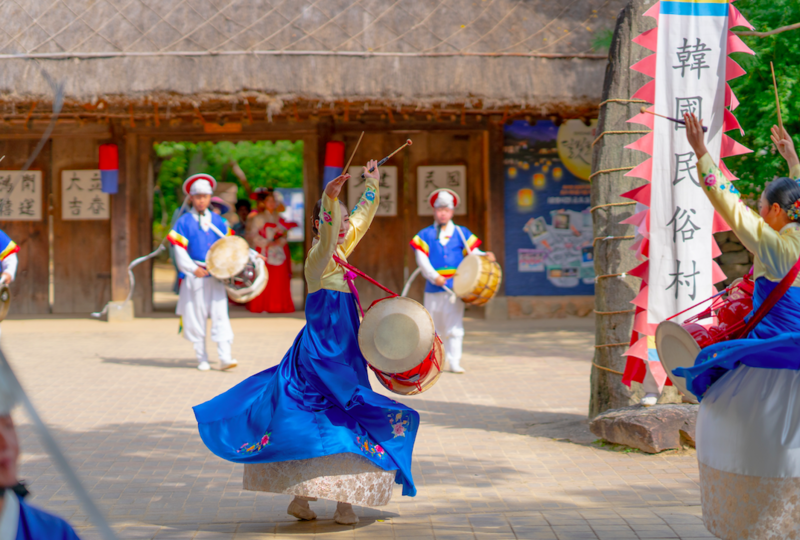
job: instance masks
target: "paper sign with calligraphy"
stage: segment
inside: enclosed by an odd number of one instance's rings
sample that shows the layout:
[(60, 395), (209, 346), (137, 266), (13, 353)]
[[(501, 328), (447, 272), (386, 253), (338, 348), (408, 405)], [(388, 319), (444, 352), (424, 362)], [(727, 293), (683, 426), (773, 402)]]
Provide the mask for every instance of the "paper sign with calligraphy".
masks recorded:
[(43, 219), (42, 172), (30, 170), (26, 171), (6, 171), (0, 171), (0, 221), (38, 221)]
[(63, 170), (61, 177), (61, 194), (62, 220), (109, 220), (110, 195), (102, 192), (100, 170)]
[[(397, 216), (398, 180), (397, 166), (383, 166), (378, 169), (381, 175), (380, 184), (380, 204), (376, 214), (377, 217), (393, 217)], [(348, 190), (348, 202), (350, 206), (354, 206), (364, 192), (366, 180), (361, 178), (363, 171), (363, 166), (352, 166), (348, 171), (352, 178), (347, 182)]]
[(447, 165), (443, 166), (418, 166), (417, 171), (417, 215), (422, 216), (433, 216), (433, 211), (428, 202), (430, 194), (437, 189), (446, 188), (452, 190), (459, 196), (460, 202), (455, 211), (455, 215), (463, 216), (467, 214), (467, 171), (465, 165)]
[[(625, 175), (650, 182), (622, 195), (637, 202), (636, 214), (622, 222), (636, 226), (637, 236), (632, 248), (642, 263), (630, 273), (643, 279), (640, 293), (633, 302), (635, 309), (633, 345), (624, 354), (629, 357), (622, 382), (643, 381), (646, 361), (658, 384), (665, 383), (667, 377), (654, 348), (655, 329), (659, 323), (711, 296), (716, 292), (714, 285), (726, 277), (712, 258), (720, 253), (712, 234), (724, 229), (704, 193), (696, 169), (697, 157), (686, 139), (684, 126), (650, 114), (640, 113), (629, 121), (650, 127), (653, 131), (627, 147), (653, 156)], [(736, 99), (726, 81), (745, 73), (727, 54), (731, 52), (751, 52), (729, 28), (748, 24), (734, 6), (723, 0), (694, 0), (674, 1), (660, 0), (645, 15), (657, 19), (658, 27), (634, 38), (633, 42), (656, 52), (630, 68), (655, 78), (631, 96), (653, 104), (649, 111), (679, 119), (687, 112), (694, 113), (708, 128), (706, 143), (710, 154), (727, 176), (732, 176), (720, 159), (746, 150), (723, 133), (740, 127), (731, 111), (737, 106)], [(691, 310), (672, 319), (679, 323), (700, 310)]]

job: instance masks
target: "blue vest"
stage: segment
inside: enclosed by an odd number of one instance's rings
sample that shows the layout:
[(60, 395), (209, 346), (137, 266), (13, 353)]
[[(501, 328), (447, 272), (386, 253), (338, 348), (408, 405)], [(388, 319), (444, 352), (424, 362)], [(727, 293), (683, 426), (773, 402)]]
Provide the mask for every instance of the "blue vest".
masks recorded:
[(65, 521), (44, 511), (29, 505), (20, 500), (20, 515), (16, 538), (15, 540), (79, 540), (79, 538), (71, 526)]
[[(431, 225), (418, 233), (411, 242), (411, 246), (427, 255), (434, 269), (441, 275), (447, 279), (446, 286), (452, 290), (453, 284), (453, 277), (458, 266), (463, 260), (467, 253), (481, 244), (480, 240), (467, 229), (456, 225), (453, 234), (446, 245), (442, 245), (438, 237), (438, 231), (435, 225)], [(441, 287), (437, 286), (430, 282), (426, 282), (425, 292), (432, 293), (446, 291)], [(466, 245), (458, 231), (459, 227), (463, 234), (463, 238), (467, 240)]]
[(8, 256), (19, 251), (19, 248), (17, 244), (13, 242), (10, 238), (4, 231), (0, 230), (0, 261), (4, 260)]
[[(211, 228), (207, 231), (203, 231), (194, 215), (189, 212), (187, 212), (178, 219), (174, 227), (168, 236), (169, 241), (174, 245), (182, 246), (186, 249), (189, 255), (194, 261), (201, 262), (205, 262), (206, 255), (211, 245), (219, 239), (219, 235)], [(220, 216), (211, 211), (211, 222), (223, 235), (231, 235), (232, 233), (228, 226), (226, 221)]]

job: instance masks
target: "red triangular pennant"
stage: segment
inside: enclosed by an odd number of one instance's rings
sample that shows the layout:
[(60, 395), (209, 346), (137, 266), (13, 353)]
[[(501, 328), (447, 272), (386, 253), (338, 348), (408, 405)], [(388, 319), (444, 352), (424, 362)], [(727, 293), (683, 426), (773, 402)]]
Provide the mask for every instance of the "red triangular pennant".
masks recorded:
[(656, 52), (657, 48), (657, 35), (658, 29), (657, 27), (650, 30), (644, 32), (638, 36), (632, 39), (632, 42), (637, 44), (654, 52)]
[(726, 232), (731, 230), (729, 226), (722, 217), (715, 210), (714, 214), (712, 228), (712, 233)]
[(726, 60), (726, 82), (746, 74), (746, 71), (736, 62), (732, 58), (728, 57)]
[(624, 147), (627, 149), (638, 150), (652, 156), (653, 154), (654, 135), (652, 131), (636, 141)]
[[(630, 123), (634, 123), (643, 125), (652, 129), (654, 128), (654, 121), (655, 117), (651, 114), (644, 113), (640, 113), (636, 115), (630, 119), (625, 122)], [(652, 106), (647, 110), (652, 110), (653, 108)]]
[(741, 52), (746, 54), (755, 55), (754, 51), (747, 46), (737, 35), (730, 31), (728, 31), (727, 44), (727, 53), (730, 54), (736, 52)]
[(655, 19), (657, 24), (658, 23), (660, 11), (660, 2), (656, 2), (652, 7), (645, 12), (643, 16), (647, 17), (651, 17)]
[(656, 76), (656, 54), (652, 54), (631, 66), (631, 69), (653, 78), (657, 77)]
[(645, 205), (649, 206), (650, 202), (651, 189), (651, 185), (652, 184), (648, 183), (644, 185), (622, 194), (621, 197), (630, 199)]
[(752, 151), (728, 136), (723, 134), (722, 139), (720, 153), (721, 158), (729, 157), (751, 153)]
[(725, 132), (730, 131), (735, 129), (739, 129), (741, 135), (743, 136), (744, 132), (735, 116), (727, 109), (723, 108), (724, 115), (723, 122), (723, 131)]
[(729, 30), (741, 26), (746, 27), (753, 30), (754, 28), (742, 15), (737, 8), (731, 5), (729, 7), (728, 23)]
[(649, 210), (644, 210), (634, 214), (628, 218), (624, 220), (620, 221), (620, 224), (634, 225), (638, 227), (646, 218)]
[(729, 84), (726, 83), (725, 94), (725, 101), (724, 105), (730, 108), (731, 111), (733, 111), (739, 106), (739, 102), (732, 90)]
[(643, 310), (647, 310), (648, 304), (648, 300), (649, 294), (647, 285), (644, 283), (639, 293), (631, 303), (636, 306)]
[(652, 180), (652, 158), (648, 158), (648, 159), (638, 165), (632, 170), (626, 173), (624, 176), (629, 177), (641, 178), (649, 182)]
[(628, 272), (629, 275), (640, 278), (646, 283), (649, 272), (649, 261), (645, 261)]
[(727, 279), (727, 277), (719, 266), (716, 261), (712, 261), (712, 283), (718, 283)]
[(656, 103), (655, 102), (655, 97), (656, 83), (655, 79), (647, 83), (634, 93), (631, 99), (640, 99), (652, 104)]
[(622, 356), (634, 357), (639, 359), (646, 360), (648, 356), (647, 337), (645, 336), (637, 340), (636, 343), (623, 353)]

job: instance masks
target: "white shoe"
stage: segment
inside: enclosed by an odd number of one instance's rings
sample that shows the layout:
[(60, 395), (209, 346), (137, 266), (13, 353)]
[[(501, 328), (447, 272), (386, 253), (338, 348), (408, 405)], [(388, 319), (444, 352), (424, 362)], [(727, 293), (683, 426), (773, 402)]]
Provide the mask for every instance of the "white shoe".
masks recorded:
[(359, 519), (354, 512), (351, 504), (339, 502), (334, 515), (334, 521), (339, 524), (346, 525), (354, 525), (358, 523)]
[(306, 500), (294, 498), (286, 510), (288, 514), (301, 520), (314, 520), (317, 516), (310, 508)]
[(206, 371), (210, 370), (210, 364), (206, 361), (202, 362), (200, 362), (197, 367), (198, 370), (202, 371)]
[(221, 370), (224, 371), (238, 366), (238, 363), (236, 359), (233, 359), (229, 362), (221, 362)]
[(646, 407), (648, 407), (656, 405), (658, 400), (658, 394), (652, 393), (648, 393), (641, 399), (640, 404)]
[(454, 367), (452, 365), (449, 369), (449, 372), (457, 374), (461, 374), (465, 373), (465, 369), (459, 366)]

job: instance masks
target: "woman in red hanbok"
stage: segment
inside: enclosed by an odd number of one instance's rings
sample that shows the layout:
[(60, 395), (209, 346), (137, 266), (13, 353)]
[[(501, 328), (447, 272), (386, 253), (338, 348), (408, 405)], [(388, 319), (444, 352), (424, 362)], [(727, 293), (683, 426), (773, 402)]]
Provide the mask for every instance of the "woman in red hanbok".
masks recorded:
[(271, 189), (260, 188), (254, 193), (262, 202), (264, 210), (248, 218), (246, 236), (252, 247), (267, 259), (268, 280), (266, 288), (258, 297), (247, 303), (247, 310), (256, 313), (293, 313), (295, 309), (291, 294), (291, 261), (287, 238), (288, 230), (298, 225), (285, 220), (279, 215), (285, 209), (280, 194)]

